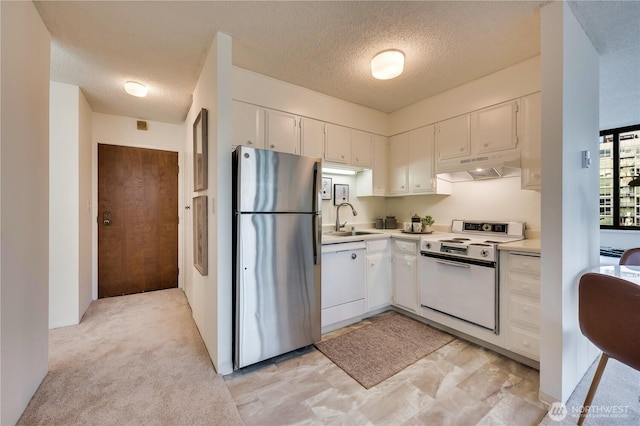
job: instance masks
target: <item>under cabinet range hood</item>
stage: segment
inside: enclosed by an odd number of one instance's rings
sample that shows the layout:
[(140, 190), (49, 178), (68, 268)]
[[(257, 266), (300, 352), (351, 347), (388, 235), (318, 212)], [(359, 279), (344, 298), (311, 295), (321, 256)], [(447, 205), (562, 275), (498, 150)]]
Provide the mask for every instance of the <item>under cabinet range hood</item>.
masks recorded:
[(494, 153), (472, 157), (462, 157), (438, 162), (436, 166), (436, 175), (441, 179), (450, 182), (456, 182), (491, 179), (505, 177), (515, 177), (520, 176), (521, 171), (520, 154), (519, 150), (510, 150), (500, 153)]

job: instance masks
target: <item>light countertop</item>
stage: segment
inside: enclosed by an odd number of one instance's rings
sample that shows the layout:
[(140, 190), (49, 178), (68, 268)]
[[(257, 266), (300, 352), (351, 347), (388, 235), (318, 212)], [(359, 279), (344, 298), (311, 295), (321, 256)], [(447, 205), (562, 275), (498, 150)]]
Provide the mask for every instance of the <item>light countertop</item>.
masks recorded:
[(525, 239), (523, 240), (517, 241), (509, 243), (498, 244), (497, 248), (500, 250), (511, 251), (515, 251), (533, 253), (540, 254), (541, 239)]
[[(428, 234), (421, 234), (405, 233), (399, 229), (369, 229), (357, 228), (358, 231), (370, 232), (372, 234), (351, 236), (333, 236), (328, 233), (323, 233), (322, 238), (322, 245), (358, 241), (364, 241), (385, 238), (400, 238), (418, 241), (422, 235)], [(527, 252), (540, 254), (540, 239), (526, 239), (510, 243), (499, 244), (497, 249), (501, 250)], [(441, 233), (444, 234), (447, 232), (434, 231), (435, 234)]]
[(322, 238), (322, 244), (333, 244), (347, 242), (372, 240), (393, 237), (406, 239), (419, 240), (421, 235), (427, 235), (425, 234), (419, 234), (405, 233), (399, 229), (369, 229), (357, 228), (357, 231), (371, 232), (372, 234), (351, 236), (333, 236), (329, 233), (323, 233)]

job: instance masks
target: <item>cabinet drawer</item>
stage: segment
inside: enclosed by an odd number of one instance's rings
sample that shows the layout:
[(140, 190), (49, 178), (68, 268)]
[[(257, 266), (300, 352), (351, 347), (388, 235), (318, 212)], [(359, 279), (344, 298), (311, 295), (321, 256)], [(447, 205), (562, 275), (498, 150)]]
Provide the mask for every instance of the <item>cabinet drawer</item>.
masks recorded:
[(380, 239), (382, 240), (377, 240), (367, 241), (366, 243), (366, 247), (367, 253), (371, 253), (384, 251), (387, 249), (389, 240), (387, 239)]
[(509, 342), (510, 342), (509, 349), (515, 352), (517, 352), (530, 358), (539, 361), (540, 345), (540, 338), (538, 334), (525, 331), (514, 327), (510, 327), (510, 331)]
[(510, 300), (510, 319), (521, 322), (529, 326), (539, 329), (539, 322), (540, 324), (539, 315), (540, 309), (539, 304), (518, 299), (512, 298)]
[(515, 271), (522, 271), (540, 274), (540, 258), (537, 256), (532, 256), (516, 254), (511, 253), (509, 257), (510, 270)]
[(540, 293), (540, 280), (539, 275), (517, 272), (511, 272), (509, 275), (510, 287), (511, 291), (522, 292), (534, 297), (539, 297)]
[(411, 241), (394, 239), (393, 246), (394, 251), (413, 254), (417, 254), (417, 242)]

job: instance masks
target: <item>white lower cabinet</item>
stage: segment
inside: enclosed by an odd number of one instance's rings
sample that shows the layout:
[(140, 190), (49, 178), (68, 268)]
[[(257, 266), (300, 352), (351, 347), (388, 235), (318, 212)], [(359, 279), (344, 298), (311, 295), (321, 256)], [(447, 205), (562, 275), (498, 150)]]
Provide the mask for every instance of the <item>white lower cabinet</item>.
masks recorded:
[(367, 267), (366, 272), (367, 300), (367, 312), (382, 308), (390, 305), (391, 301), (391, 263), (389, 238), (388, 239), (375, 240), (367, 241), (366, 246), (367, 253), (366, 258)]
[(507, 296), (506, 322), (506, 349), (536, 361), (540, 360), (540, 258), (537, 254), (514, 252), (501, 252), (501, 261), (503, 276), (507, 278), (502, 280), (501, 284)]
[(418, 241), (395, 239), (392, 240), (392, 268), (393, 274), (392, 278), (393, 290), (393, 304), (397, 306), (412, 312), (417, 312), (417, 253)]
[(363, 315), (366, 311), (366, 288), (365, 283), (366, 247), (364, 241), (322, 245), (322, 264), (321, 271), (322, 275), (321, 304), (321, 323), (323, 327)]

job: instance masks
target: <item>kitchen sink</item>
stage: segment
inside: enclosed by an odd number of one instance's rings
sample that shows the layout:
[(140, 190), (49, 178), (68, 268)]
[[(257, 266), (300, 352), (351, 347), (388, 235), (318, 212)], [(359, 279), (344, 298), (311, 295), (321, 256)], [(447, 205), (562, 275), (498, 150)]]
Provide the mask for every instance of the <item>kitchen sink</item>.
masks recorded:
[(375, 234), (380, 234), (376, 232), (358, 231), (333, 231), (328, 233), (327, 234), (327, 235), (339, 237), (354, 236), (366, 235)]

